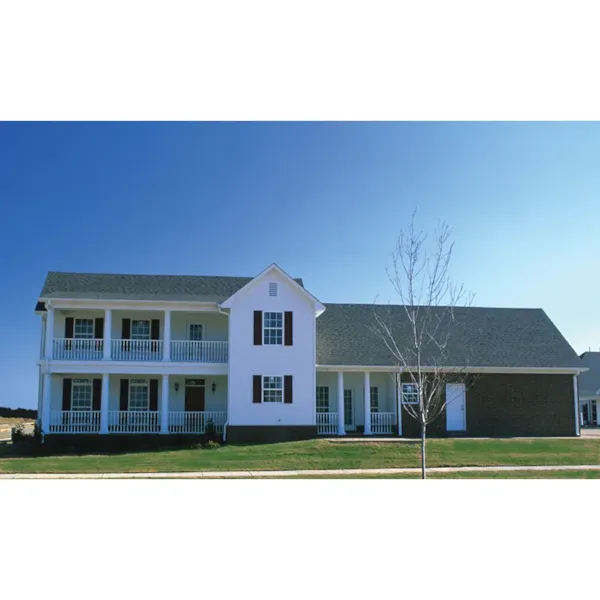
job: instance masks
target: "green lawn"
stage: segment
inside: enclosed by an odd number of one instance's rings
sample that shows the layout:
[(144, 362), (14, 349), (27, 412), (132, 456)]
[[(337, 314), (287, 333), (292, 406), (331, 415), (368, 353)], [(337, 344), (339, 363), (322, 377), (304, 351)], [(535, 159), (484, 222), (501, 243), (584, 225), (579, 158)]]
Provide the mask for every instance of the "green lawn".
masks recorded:
[[(217, 449), (192, 449), (105, 455), (89, 455), (51, 456), (32, 458), (16, 458), (9, 456), (15, 447), (6, 447), (0, 455), (0, 473), (84, 473), (113, 472), (161, 472), (219, 470), (271, 470), (419, 467), (419, 446), (413, 443), (337, 443), (326, 440), (313, 440), (305, 442), (239, 446), (227, 446)], [(600, 464), (600, 439), (574, 439), (500, 440), (475, 440), (441, 439), (428, 441), (428, 466), (550, 465)]]

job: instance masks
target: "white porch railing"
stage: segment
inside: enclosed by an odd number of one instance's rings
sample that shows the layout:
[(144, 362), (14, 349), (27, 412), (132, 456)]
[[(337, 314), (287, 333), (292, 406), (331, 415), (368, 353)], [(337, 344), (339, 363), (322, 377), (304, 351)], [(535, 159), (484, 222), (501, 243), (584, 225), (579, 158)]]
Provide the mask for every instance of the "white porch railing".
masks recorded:
[(108, 428), (110, 433), (159, 433), (160, 429), (160, 420), (158, 411), (109, 411), (108, 416)]
[(162, 360), (163, 340), (142, 340), (120, 339), (114, 339), (112, 342), (112, 352), (111, 356), (113, 360), (130, 361), (158, 361)]
[(395, 415), (394, 413), (385, 413), (379, 412), (377, 413), (371, 413), (371, 432), (374, 434), (391, 434), (393, 430)]
[(100, 411), (50, 411), (49, 433), (97, 433), (100, 428)]
[(215, 428), (215, 433), (223, 434), (223, 427), (226, 420), (226, 412), (218, 412), (214, 411), (202, 412), (178, 411), (169, 412), (169, 433), (205, 433), (208, 425), (212, 422)]
[(64, 338), (53, 338), (53, 352), (52, 357), (56, 360), (101, 360), (103, 357), (103, 349), (104, 339), (86, 339)]
[(338, 426), (338, 412), (334, 413), (316, 413), (316, 418), (317, 430), (318, 434), (336, 434)]
[(228, 342), (224, 341), (171, 341), (171, 361), (189, 361), (209, 363), (227, 363), (228, 359)]

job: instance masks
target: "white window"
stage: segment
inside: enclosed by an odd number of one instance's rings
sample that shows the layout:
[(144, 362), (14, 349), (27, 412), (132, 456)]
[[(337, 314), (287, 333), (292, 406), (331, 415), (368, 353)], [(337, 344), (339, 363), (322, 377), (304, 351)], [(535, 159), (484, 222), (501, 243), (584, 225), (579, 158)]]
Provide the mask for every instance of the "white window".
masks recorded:
[(374, 386), (371, 386), (370, 391), (370, 399), (371, 413), (377, 413), (379, 412), (378, 393), (378, 387)]
[(76, 411), (92, 411), (92, 379), (74, 379), (72, 383), (72, 395), (71, 410)]
[(149, 411), (149, 384), (147, 379), (130, 379), (129, 396), (129, 411)]
[(264, 332), (263, 337), (263, 343), (266, 345), (283, 345), (283, 312), (263, 312), (263, 328)]
[(201, 324), (189, 324), (189, 341), (202, 341), (203, 337), (202, 336), (203, 332), (202, 329), (203, 329)]
[(278, 286), (276, 282), (270, 282), (269, 285), (269, 296), (277, 296), (278, 288)]
[(411, 383), (402, 383), (402, 404), (419, 404), (419, 394), (416, 385)]
[(316, 413), (329, 413), (329, 387), (325, 386), (316, 386)]
[(150, 340), (150, 320), (131, 320), (131, 339), (136, 340)]
[(283, 376), (263, 376), (263, 402), (267, 403), (278, 402), (283, 402)]
[(94, 319), (88, 319), (76, 318), (74, 321), (74, 339), (94, 339)]

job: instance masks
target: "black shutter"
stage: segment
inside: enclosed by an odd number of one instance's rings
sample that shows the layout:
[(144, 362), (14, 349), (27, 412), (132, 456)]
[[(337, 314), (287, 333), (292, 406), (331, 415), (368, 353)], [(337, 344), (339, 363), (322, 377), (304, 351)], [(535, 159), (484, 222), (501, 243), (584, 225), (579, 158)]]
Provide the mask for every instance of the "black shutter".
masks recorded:
[(253, 403), (262, 403), (262, 377), (259, 375), (253, 375)]
[(158, 379), (150, 379), (149, 394), (149, 411), (158, 411)]
[(284, 336), (285, 334), (284, 345), (287, 346), (293, 346), (293, 313), (288, 311), (284, 312)]
[(156, 319), (152, 319), (151, 322), (151, 336), (150, 336), (152, 340), (159, 340), (160, 320)]
[(284, 375), (284, 403), (293, 403), (293, 380), (291, 375)]
[(101, 411), (101, 403), (102, 383), (102, 379), (96, 378), (93, 381), (92, 409), (92, 410), (97, 411)]
[(254, 311), (254, 345), (262, 345), (262, 311)]
[(119, 406), (120, 411), (127, 411), (128, 409), (129, 384), (129, 379), (121, 379), (120, 382), (120, 408)]
[(67, 339), (72, 339), (74, 335), (74, 318), (72, 317), (67, 317), (65, 320), (65, 333), (64, 337)]
[(122, 321), (122, 339), (130, 339), (131, 333), (131, 319), (127, 318), (123, 318)]
[(71, 405), (72, 383), (72, 378), (63, 378), (63, 383), (62, 406), (62, 410), (67, 411), (71, 410)]
[(104, 318), (100, 317), (95, 319), (94, 328), (94, 335), (95, 339), (103, 339), (104, 335)]

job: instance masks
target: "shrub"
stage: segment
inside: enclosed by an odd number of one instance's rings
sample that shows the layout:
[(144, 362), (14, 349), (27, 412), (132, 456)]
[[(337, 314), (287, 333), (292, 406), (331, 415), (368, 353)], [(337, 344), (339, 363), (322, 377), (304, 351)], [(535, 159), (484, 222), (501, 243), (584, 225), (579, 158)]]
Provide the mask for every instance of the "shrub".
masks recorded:
[(18, 443), (24, 441), (31, 436), (25, 433), (24, 425), (22, 423), (17, 425), (12, 428), (11, 437), (13, 443)]
[(220, 444), (217, 441), (210, 439), (206, 442), (205, 447), (207, 449), (213, 449), (220, 448)]

